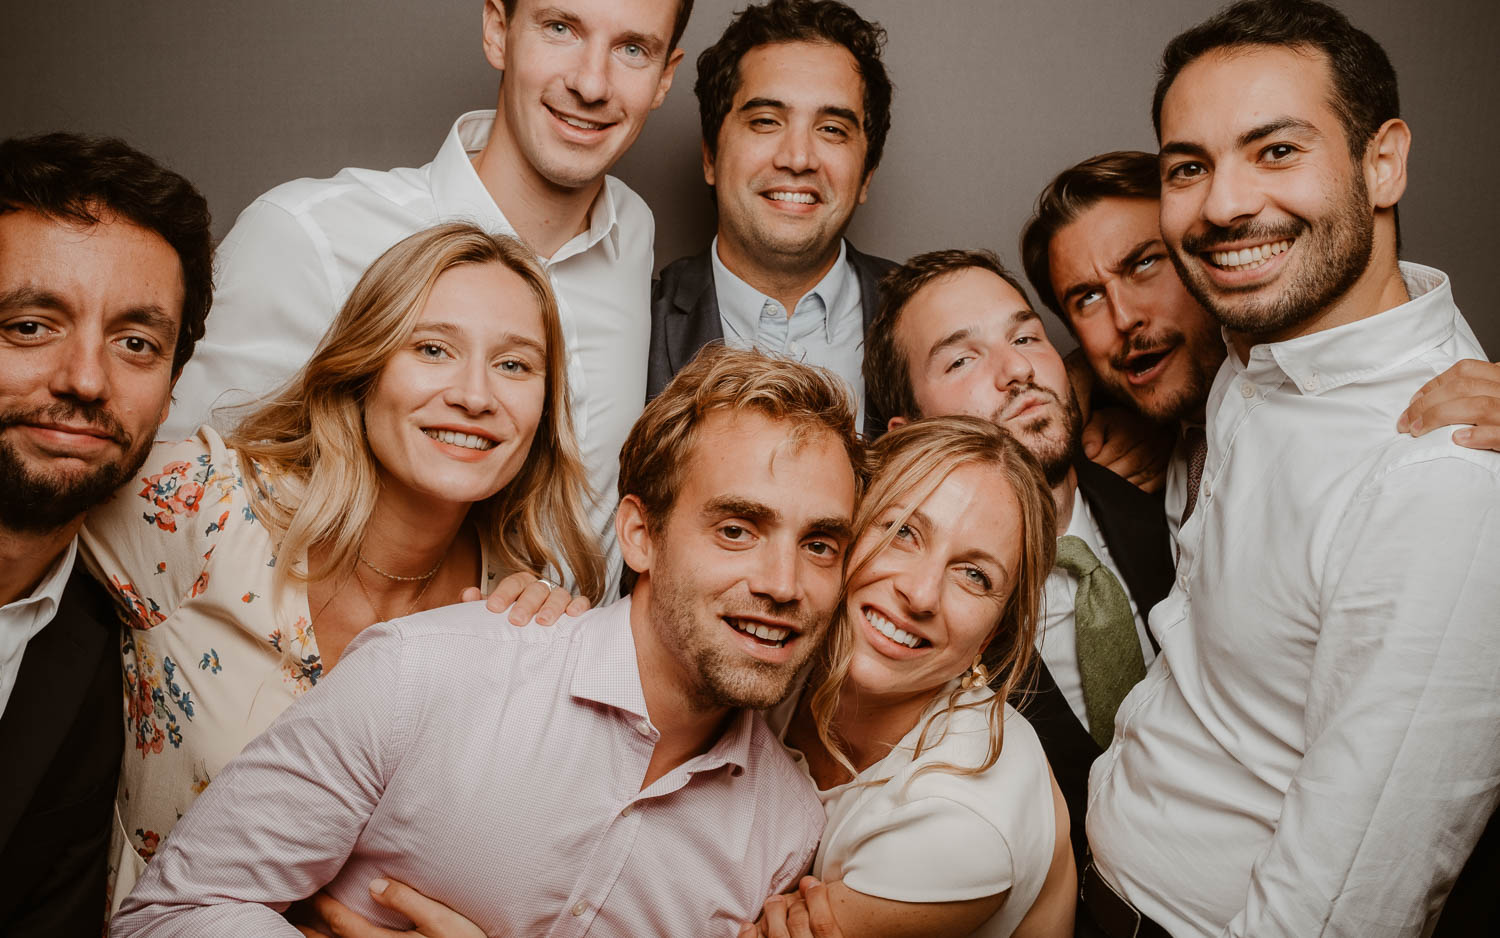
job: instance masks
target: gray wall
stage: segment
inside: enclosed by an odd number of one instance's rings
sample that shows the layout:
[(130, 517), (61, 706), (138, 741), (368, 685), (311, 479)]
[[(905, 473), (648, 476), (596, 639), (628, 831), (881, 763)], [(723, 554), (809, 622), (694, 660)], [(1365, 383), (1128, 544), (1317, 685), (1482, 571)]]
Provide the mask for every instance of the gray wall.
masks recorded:
[[(496, 82), (479, 49), (481, 0), (4, 0), (0, 14), (6, 50), (0, 61), (0, 137), (62, 128), (122, 135), (194, 179), (210, 199), (220, 236), (254, 195), (289, 177), (328, 175), (347, 165), (383, 168), (429, 161), (454, 117), (466, 109), (493, 106)], [(1038, 191), (1059, 168), (1097, 152), (1124, 147), (1154, 148), (1148, 110), (1156, 60), (1169, 37), (1217, 8), (1217, 0), (855, 0), (855, 5), (890, 31), (887, 64), (898, 86), (892, 134), (868, 204), (857, 214), (850, 236), (863, 250), (897, 258), (935, 247), (989, 246), (1016, 264), (1018, 232)], [(1492, 51), (1500, 45), (1500, 4), (1481, 0), (1342, 0), (1345, 11), (1386, 46), (1401, 76), (1404, 112), (1416, 135), (1402, 217), (1406, 256), (1450, 271), (1459, 301), (1492, 355), (1500, 354), (1500, 301), (1482, 287), (1500, 242), (1491, 223), (1500, 186), (1492, 155), (1499, 150), (1500, 81)], [(746, 0), (699, 0), (683, 44), (689, 55), (671, 95), (615, 172), (643, 194), (657, 214), (657, 264), (702, 248), (713, 229), (712, 208), (700, 175), (692, 61)]]

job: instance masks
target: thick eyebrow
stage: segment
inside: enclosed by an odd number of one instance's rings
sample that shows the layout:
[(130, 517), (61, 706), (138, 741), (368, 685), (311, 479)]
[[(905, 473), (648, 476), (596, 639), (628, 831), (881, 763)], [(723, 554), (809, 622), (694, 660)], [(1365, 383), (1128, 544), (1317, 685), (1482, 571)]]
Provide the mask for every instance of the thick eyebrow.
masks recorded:
[(779, 511), (766, 504), (738, 496), (721, 496), (710, 500), (704, 506), (700, 514), (706, 519), (730, 516), (739, 517), (763, 525), (779, 523), (782, 517)]
[(762, 97), (755, 97), (747, 100), (736, 110), (741, 113), (750, 110), (760, 108), (772, 108), (782, 110), (786, 110), (787, 106), (784, 102), (778, 99)]
[(1134, 246), (1118, 261), (1110, 267), (1111, 272), (1117, 274), (1135, 265), (1145, 254), (1154, 249), (1159, 250), (1165, 250), (1163, 240), (1159, 237), (1146, 239)]
[[(971, 327), (961, 327), (936, 341), (930, 349), (926, 359), (929, 363), (947, 349), (970, 340), (975, 334), (975, 330)], [(1006, 325), (1008, 329), (1013, 329), (1020, 324), (1033, 320), (1040, 321), (1040, 316), (1029, 307), (1023, 307), (1012, 312)]]
[(819, 116), (828, 116), (837, 117), (847, 121), (857, 127), (862, 125), (857, 113), (852, 109), (844, 106), (836, 105), (825, 105), (818, 110)]
[[(0, 313), (26, 308), (48, 309), (61, 313), (71, 312), (71, 307), (63, 298), (52, 292), (29, 286), (22, 286), (0, 296)], [(167, 335), (175, 335), (180, 323), (155, 304), (144, 304), (127, 308), (115, 314), (113, 318), (126, 323), (140, 326)]]
[[(1316, 137), (1321, 137), (1321, 133), (1315, 125), (1302, 119), (1291, 117), (1282, 117), (1253, 127), (1240, 134), (1236, 140), (1236, 148), (1243, 148), (1273, 135), (1287, 131), (1292, 131)], [(1208, 150), (1203, 144), (1189, 141), (1170, 141), (1162, 145), (1159, 156), (1164, 157), (1172, 155), (1200, 158), (1206, 157)]]
[(850, 540), (852, 533), (852, 521), (848, 518), (833, 516), (830, 516), (813, 520), (808, 526), (809, 533), (820, 533), (844, 541)]

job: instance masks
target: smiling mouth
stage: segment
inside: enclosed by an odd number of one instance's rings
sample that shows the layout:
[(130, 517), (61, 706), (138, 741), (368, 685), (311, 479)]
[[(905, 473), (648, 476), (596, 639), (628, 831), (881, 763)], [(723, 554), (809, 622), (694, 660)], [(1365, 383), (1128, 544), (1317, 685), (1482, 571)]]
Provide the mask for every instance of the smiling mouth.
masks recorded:
[(455, 446), (482, 451), (491, 449), (498, 445), (496, 441), (475, 435), (446, 430), (423, 429), (423, 432), (432, 439)]
[(1253, 270), (1266, 265), (1275, 257), (1290, 249), (1295, 239), (1285, 239), (1279, 241), (1236, 250), (1202, 252), (1211, 264), (1220, 269), (1233, 272)]
[(820, 200), (813, 193), (797, 192), (774, 191), (763, 194), (765, 198), (776, 201), (810, 205), (815, 204)]
[(614, 125), (613, 123), (593, 121), (561, 113), (549, 107), (549, 111), (556, 118), (572, 127), (582, 130), (591, 131), (602, 130)]
[(930, 645), (929, 641), (899, 628), (887, 619), (874, 610), (868, 607), (863, 610), (863, 614), (867, 622), (877, 631), (891, 640), (910, 648), (917, 648)]
[(739, 632), (755, 639), (760, 643), (769, 647), (782, 648), (794, 634), (790, 628), (772, 626), (750, 620), (727, 616), (723, 616), (724, 620), (730, 627)]

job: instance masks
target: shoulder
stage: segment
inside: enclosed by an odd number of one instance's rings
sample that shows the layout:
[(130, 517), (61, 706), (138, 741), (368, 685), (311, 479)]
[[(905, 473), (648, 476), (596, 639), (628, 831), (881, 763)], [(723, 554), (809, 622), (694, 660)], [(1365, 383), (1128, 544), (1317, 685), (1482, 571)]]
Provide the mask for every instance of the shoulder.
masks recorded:
[(855, 248), (853, 244), (846, 241), (847, 249), (847, 262), (860, 274), (877, 280), (899, 265), (896, 261), (862, 252)]
[(752, 716), (752, 727), (747, 770), (759, 779), (758, 789), (762, 800), (779, 812), (790, 813), (795, 811), (798, 816), (790, 818), (791, 822), (800, 824), (810, 820), (821, 827), (824, 817), (822, 805), (808, 776), (794, 760), (767, 721), (765, 713), (757, 712)]
[(1414, 487), (1428, 489), (1446, 501), (1491, 498), (1500, 493), (1500, 453), (1463, 447), (1453, 442), (1452, 434), (1461, 427), (1451, 426), (1436, 430), (1417, 438), (1399, 434), (1380, 447), (1357, 491), (1356, 498), (1365, 498), (1391, 487)]

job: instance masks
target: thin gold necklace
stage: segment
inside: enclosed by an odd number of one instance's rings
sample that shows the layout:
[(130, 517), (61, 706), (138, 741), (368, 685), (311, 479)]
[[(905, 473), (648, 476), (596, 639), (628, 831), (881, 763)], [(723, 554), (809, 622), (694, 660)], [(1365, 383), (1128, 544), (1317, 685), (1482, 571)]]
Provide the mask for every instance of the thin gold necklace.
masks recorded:
[[(386, 618), (377, 607), (362, 579), (356, 571), (354, 577), (364, 596), (368, 605), (375, 617), (375, 621), (386, 621)], [(427, 580), (403, 615), (404, 616), (411, 615), (416, 610), (442, 563), (441, 559), (437, 567), (425, 579)], [(413, 580), (422, 578), (392, 578)]]
[(442, 555), (432, 569), (423, 575), (413, 576), (403, 576), (387, 572), (374, 564), (365, 557), (361, 551), (357, 552), (358, 559), (364, 564), (378, 574), (390, 580), (404, 582), (414, 582), (433, 579), (446, 558), (447, 551)]

